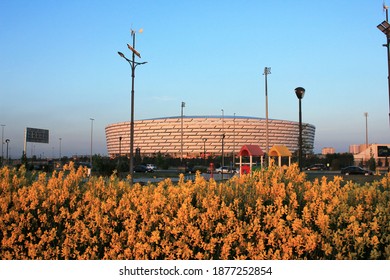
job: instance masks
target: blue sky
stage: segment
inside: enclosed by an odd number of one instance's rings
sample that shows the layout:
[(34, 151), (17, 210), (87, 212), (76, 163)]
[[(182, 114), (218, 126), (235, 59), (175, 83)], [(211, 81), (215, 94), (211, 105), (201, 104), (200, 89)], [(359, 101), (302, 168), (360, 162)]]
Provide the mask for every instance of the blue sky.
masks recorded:
[(131, 42), (130, 29), (138, 30), (143, 27), (144, 32), (136, 35), (136, 48), (148, 63), (137, 68), (135, 86), (135, 120), (180, 115), (181, 101), (186, 102), (184, 115), (220, 115), (223, 108), (225, 115), (265, 117), (264, 67), (272, 67), (268, 78), (269, 118), (298, 121), (298, 101), (294, 93), (295, 87), (302, 86), (307, 90), (302, 102), (303, 120), (316, 126), (315, 152), (320, 152), (323, 147), (334, 147), (337, 152), (347, 152), (350, 144), (365, 144), (365, 119), (364, 112), (368, 112), (368, 134), (370, 143), (389, 143), (389, 100), (387, 84), (387, 60), (384, 35), (375, 27), (386, 18), (382, 8), (382, 0), (329, 1), (287, 0), (282, 1), (260, 0), (235, 1), (221, 0), (128, 1), (56, 0), (1, 0), (0, 6), (0, 123), (4, 125), (4, 139), (10, 139), (9, 149), (12, 157), (21, 157), (25, 126), (50, 130), (50, 144), (28, 144), (28, 156), (34, 146), (34, 153), (45, 157), (58, 156), (60, 137), (62, 155), (90, 154), (91, 117), (95, 119), (93, 123), (93, 153), (107, 154), (104, 128), (110, 124), (130, 120), (130, 96), (131, 84), (130, 67), (116, 52), (120, 51), (131, 57), (126, 45)]

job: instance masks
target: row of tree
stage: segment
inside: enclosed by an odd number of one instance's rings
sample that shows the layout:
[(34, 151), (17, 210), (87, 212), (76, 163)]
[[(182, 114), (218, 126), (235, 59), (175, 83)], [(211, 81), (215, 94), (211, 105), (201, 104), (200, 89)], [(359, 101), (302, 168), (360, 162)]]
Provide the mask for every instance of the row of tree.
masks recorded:
[[(212, 162), (216, 168), (220, 167), (222, 160), (222, 156), (210, 156), (206, 158), (199, 157), (195, 158), (184, 158), (183, 160), (171, 156), (167, 154), (158, 153), (153, 156), (142, 156), (136, 152), (134, 160), (134, 165), (149, 164), (155, 164), (160, 169), (166, 170), (170, 168), (184, 167), (187, 169), (202, 166), (206, 169)], [(316, 164), (323, 164), (331, 170), (340, 170), (341, 168), (355, 164), (353, 154), (349, 153), (338, 153), (334, 154), (320, 155), (311, 154), (304, 157), (303, 165), (306, 167)], [(124, 156), (113, 159), (105, 156), (98, 155), (94, 155), (92, 159), (93, 161), (93, 173), (109, 177), (115, 170), (119, 173), (125, 173), (129, 171), (129, 158)], [(23, 158), (22, 163), (25, 164), (28, 170), (38, 169), (49, 172), (71, 161), (86, 163), (90, 161), (89, 157), (80, 157), (76, 159), (66, 157), (62, 157), (60, 161), (43, 161), (36, 158), (27, 159)], [(376, 162), (373, 157), (365, 163), (361, 162), (359, 165), (374, 171), (376, 167), (388, 167), (389, 163), (386, 158), (385, 162), (380, 161)], [(224, 156), (224, 161), (225, 165), (233, 167), (233, 156)], [(298, 158), (295, 152), (292, 157), (292, 162), (296, 162)], [(237, 166), (239, 159), (235, 158), (234, 162)], [(259, 159), (255, 159), (257, 165), (260, 165)]]

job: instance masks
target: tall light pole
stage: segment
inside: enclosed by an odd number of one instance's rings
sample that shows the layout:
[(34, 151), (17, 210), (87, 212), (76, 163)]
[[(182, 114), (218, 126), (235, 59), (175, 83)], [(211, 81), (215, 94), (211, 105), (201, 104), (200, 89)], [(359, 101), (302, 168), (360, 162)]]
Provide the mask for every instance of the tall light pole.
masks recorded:
[(7, 164), (9, 164), (9, 156), (8, 151), (9, 151), (8, 147), (10, 140), (11, 139), (7, 139), (5, 140), (6, 144), (6, 154)]
[(368, 147), (368, 112), (366, 112), (364, 113), (365, 119), (366, 133), (365, 137), (366, 135), (366, 150)]
[(368, 112), (365, 112), (364, 114), (365, 118), (366, 132), (365, 139), (366, 137), (365, 142), (366, 140), (365, 145), (365, 149), (366, 147), (364, 155), (366, 162), (367, 160), (367, 150), (369, 146), (368, 143)]
[[(133, 30), (131, 30), (131, 34), (133, 41), (133, 45), (131, 46), (127, 43), (128, 49), (132, 51), (132, 58), (131, 60), (126, 57), (123, 53), (119, 52), (117, 53), (123, 58), (130, 64), (131, 68), (132, 85), (131, 94), (131, 110), (130, 131), (130, 171), (129, 169), (130, 175), (130, 183), (132, 186), (133, 182), (133, 172), (134, 168), (133, 164), (134, 146), (134, 86), (135, 74), (135, 70), (138, 65), (142, 65), (148, 62), (136, 62), (135, 59), (135, 55), (136, 55), (140, 58), (142, 57), (141, 56), (139, 52), (135, 50), (135, 38), (136, 32)], [(142, 32), (142, 30), (139, 31)]]
[(206, 166), (207, 165), (206, 160), (206, 144), (207, 138), (204, 138), (202, 139), (204, 143), (204, 165)]
[(185, 102), (181, 102), (181, 157), (180, 155), (181, 162), (182, 164), (183, 158), (183, 137), (184, 133), (183, 126), (183, 115), (184, 117), (183, 113), (185, 105)]
[(263, 75), (265, 76), (265, 92), (266, 114), (266, 156), (267, 159), (269, 152), (269, 139), (268, 114), (268, 89), (267, 78), (268, 74), (271, 74), (271, 69), (270, 67), (266, 67), (265, 66)]
[(0, 163), (1, 163), (0, 167), (3, 163), (4, 157), (3, 144), (4, 146), (4, 129), (5, 125), (3, 124), (1, 124), (2, 130), (2, 142), (1, 146), (2, 144), (2, 150), (1, 161)]
[[(222, 115), (222, 134), (221, 138), (222, 142), (221, 145), (222, 143), (222, 167), (225, 166), (224, 161), (224, 140), (225, 136), (224, 127), (224, 111), (225, 110), (221, 109)], [(222, 179), (222, 181), (224, 176), (223, 173), (223, 167), (221, 170)]]
[(236, 167), (235, 166), (235, 148), (236, 150), (235, 145), (235, 125), (236, 113), (234, 113), (233, 124), (233, 153), (232, 158), (233, 156), (232, 161), (234, 171)]
[(119, 160), (121, 157), (121, 148), (122, 136), (120, 136), (119, 139)]
[(299, 168), (301, 172), (302, 170), (302, 158), (303, 148), (302, 129), (302, 117), (301, 100), (304, 96), (305, 92), (305, 89), (302, 87), (297, 87), (295, 90), (296, 95), (299, 100)]
[(59, 160), (61, 163), (61, 144), (62, 138), (59, 138)]
[(92, 151), (93, 135), (93, 123), (94, 119), (92, 118), (90, 118), (91, 122), (91, 128), (90, 143), (90, 161), (91, 175), (92, 173)]
[(387, 48), (387, 53), (388, 73), (388, 85), (389, 105), (389, 125), (390, 123), (390, 26), (388, 18), (388, 6), (387, 6), (384, 4), (383, 3), (383, 8), (386, 12), (386, 20), (377, 26), (378, 29), (383, 32), (386, 36), (386, 44), (383, 44), (383, 46)]

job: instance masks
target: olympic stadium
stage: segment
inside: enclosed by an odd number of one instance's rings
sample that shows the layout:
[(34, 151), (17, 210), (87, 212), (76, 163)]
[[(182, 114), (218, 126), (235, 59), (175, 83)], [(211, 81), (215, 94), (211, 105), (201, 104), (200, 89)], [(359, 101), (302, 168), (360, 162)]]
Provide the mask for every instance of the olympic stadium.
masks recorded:
[[(265, 118), (237, 116), (175, 116), (140, 120), (134, 121), (134, 153), (138, 152), (142, 156), (152, 156), (158, 153), (175, 157), (191, 158), (203, 156), (205, 151), (207, 155), (222, 155), (222, 149), (224, 154), (238, 153), (243, 145), (258, 145), (266, 152), (267, 134), (267, 122)], [(268, 119), (268, 145), (270, 150), (275, 145), (284, 145), (292, 152), (299, 150), (299, 122), (284, 120)], [(112, 158), (122, 155), (129, 155), (130, 147), (130, 122), (122, 122), (108, 125), (105, 129), (108, 154)], [(312, 150), (314, 146), (315, 126), (311, 124), (303, 123), (302, 128), (303, 142), (306, 150)]]

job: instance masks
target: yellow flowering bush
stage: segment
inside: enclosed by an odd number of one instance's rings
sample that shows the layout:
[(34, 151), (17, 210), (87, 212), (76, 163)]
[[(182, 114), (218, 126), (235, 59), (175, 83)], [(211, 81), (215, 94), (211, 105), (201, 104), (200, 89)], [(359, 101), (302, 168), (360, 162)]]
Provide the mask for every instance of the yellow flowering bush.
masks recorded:
[(129, 186), (128, 180), (121, 180), (114, 175), (108, 178), (98, 177), (88, 178), (86, 168), (75, 169), (72, 163), (60, 171), (49, 175), (45, 173), (29, 173), (23, 167), (19, 169), (4, 167), (0, 170), (0, 259), (201, 259), (276, 259), (390, 259), (390, 199), (389, 174), (371, 184), (359, 185), (336, 176), (331, 182), (325, 177), (320, 180), (308, 181), (295, 164), (286, 170), (273, 167), (219, 183), (212, 179), (206, 180), (198, 174), (194, 180), (185, 180), (182, 174), (176, 184), (169, 179), (153, 184)]

